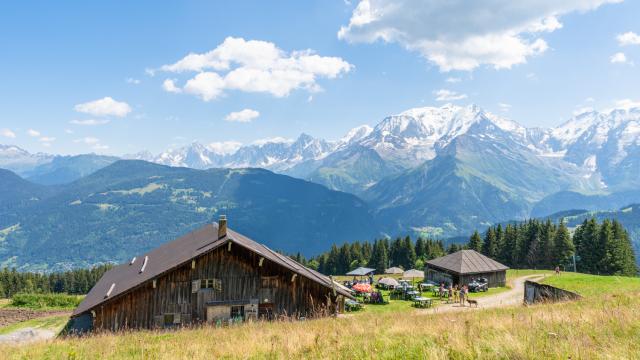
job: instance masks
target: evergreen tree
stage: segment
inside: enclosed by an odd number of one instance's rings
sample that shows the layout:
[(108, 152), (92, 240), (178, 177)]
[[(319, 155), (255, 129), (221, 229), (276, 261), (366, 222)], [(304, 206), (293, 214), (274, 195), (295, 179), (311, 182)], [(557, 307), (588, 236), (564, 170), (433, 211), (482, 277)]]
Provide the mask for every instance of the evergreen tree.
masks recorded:
[(558, 227), (554, 235), (553, 243), (554, 245), (554, 258), (556, 266), (569, 264), (571, 262), (575, 249), (571, 236), (568, 229), (565, 224), (562, 218)]
[(482, 252), (482, 249), (483, 243), (482, 239), (477, 231), (475, 231), (471, 237), (468, 246), (469, 249), (474, 250), (478, 252)]
[(610, 274), (626, 276), (636, 276), (638, 273), (638, 268), (636, 264), (634, 251), (628, 233), (617, 220), (612, 221), (613, 238), (613, 242), (609, 245), (607, 250), (608, 268)]
[(485, 255), (495, 260), (498, 256), (498, 244), (497, 240), (496, 233), (493, 228), (490, 227), (487, 231), (485, 235), (485, 239), (483, 243), (482, 252)]

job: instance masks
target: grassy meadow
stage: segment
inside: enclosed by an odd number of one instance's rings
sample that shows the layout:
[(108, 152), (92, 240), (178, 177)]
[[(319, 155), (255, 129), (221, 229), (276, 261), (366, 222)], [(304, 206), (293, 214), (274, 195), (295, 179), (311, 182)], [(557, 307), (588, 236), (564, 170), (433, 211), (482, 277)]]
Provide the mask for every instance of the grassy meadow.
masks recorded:
[(113, 334), (99, 334), (83, 338), (69, 338), (27, 345), (0, 346), (0, 351), (9, 359), (59, 358), (64, 359), (105, 358), (110, 359), (140, 359), (243, 358), (268, 359), (292, 358), (383, 359), (540, 359), (595, 358), (628, 359), (637, 358), (640, 351), (640, 280), (636, 278), (606, 277), (566, 273), (560, 276), (548, 276), (544, 281), (550, 284), (561, 284), (586, 296), (582, 301), (524, 307), (489, 309), (478, 311), (466, 310), (458, 313), (428, 314), (410, 307), (380, 306), (380, 311), (364, 311), (340, 317), (296, 322), (253, 323), (223, 328), (206, 327), (176, 331), (144, 331)]

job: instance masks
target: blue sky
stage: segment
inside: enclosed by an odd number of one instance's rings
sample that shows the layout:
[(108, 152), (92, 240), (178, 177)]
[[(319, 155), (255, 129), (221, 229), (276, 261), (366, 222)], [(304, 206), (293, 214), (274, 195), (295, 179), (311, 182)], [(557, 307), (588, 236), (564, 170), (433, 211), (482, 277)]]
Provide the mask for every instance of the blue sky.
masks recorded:
[[(481, 6), (469, 1), (396, 2), (392, 9), (384, 0), (358, 1), (246, 1), (222, 2), (200, 1), (168, 2), (147, 1), (37, 2), (0, 2), (0, 79), (0, 143), (18, 145), (28, 150), (68, 154), (92, 152), (118, 154), (149, 150), (155, 153), (196, 140), (206, 144), (229, 141), (248, 143), (270, 137), (296, 138), (301, 132), (334, 140), (356, 125), (378, 123), (383, 117), (414, 107), (443, 105), (447, 101), (462, 105), (473, 103), (529, 126), (552, 127), (569, 118), (578, 107), (611, 108), (617, 101), (640, 102), (640, 41), (639, 2), (596, 0), (521, 1), (514, 7), (505, 0), (490, 0)], [(190, 53), (205, 54), (217, 48), (204, 65), (179, 61)], [(277, 49), (270, 65), (261, 66), (262, 49)]]

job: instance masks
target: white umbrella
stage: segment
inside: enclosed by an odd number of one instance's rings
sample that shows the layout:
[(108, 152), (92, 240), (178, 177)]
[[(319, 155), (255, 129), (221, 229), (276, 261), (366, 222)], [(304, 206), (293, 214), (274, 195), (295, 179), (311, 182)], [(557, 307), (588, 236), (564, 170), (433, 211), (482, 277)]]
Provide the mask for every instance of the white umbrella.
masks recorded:
[(398, 267), (392, 267), (385, 270), (385, 274), (402, 274), (404, 270)]
[(387, 286), (392, 286), (396, 287), (399, 286), (399, 282), (396, 280), (392, 278), (383, 278), (378, 281), (379, 284), (383, 284)]
[(409, 278), (413, 279), (418, 278), (424, 278), (424, 271), (422, 271), (414, 269), (412, 269), (405, 271), (403, 274), (403, 278)]

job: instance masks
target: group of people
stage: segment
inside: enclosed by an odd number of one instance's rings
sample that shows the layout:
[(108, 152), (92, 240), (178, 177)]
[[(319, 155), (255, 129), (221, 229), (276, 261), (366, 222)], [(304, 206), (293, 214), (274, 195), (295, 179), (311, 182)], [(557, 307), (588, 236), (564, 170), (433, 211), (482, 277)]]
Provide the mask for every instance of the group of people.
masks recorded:
[(450, 285), (446, 286), (445, 283), (441, 283), (439, 289), (439, 294), (440, 298), (446, 297), (446, 298), (455, 302), (459, 302), (463, 307), (465, 304), (465, 302), (468, 298), (469, 293), (469, 289), (466, 284), (459, 287), (458, 285)]

